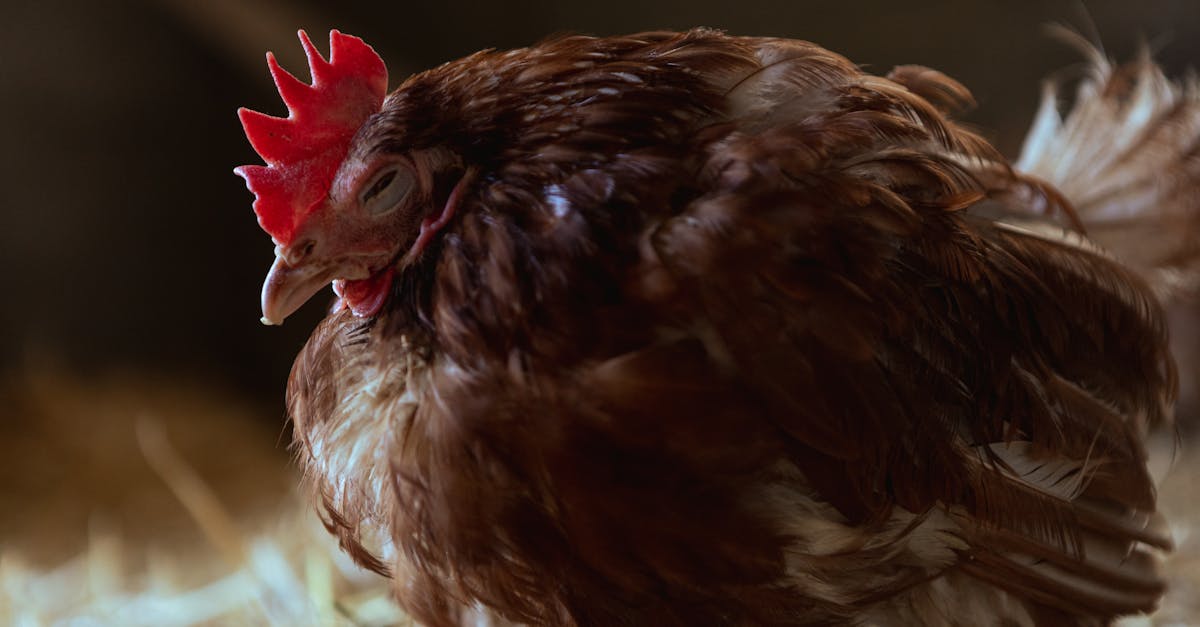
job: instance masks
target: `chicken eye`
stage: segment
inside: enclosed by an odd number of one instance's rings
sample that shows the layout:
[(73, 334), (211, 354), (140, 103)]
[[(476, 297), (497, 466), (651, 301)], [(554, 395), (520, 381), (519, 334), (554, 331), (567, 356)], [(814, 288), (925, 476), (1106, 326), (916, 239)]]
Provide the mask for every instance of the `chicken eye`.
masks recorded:
[(370, 184), (366, 186), (359, 199), (361, 204), (369, 215), (376, 216), (384, 214), (397, 209), (412, 188), (414, 180), (412, 174), (401, 168), (393, 168), (384, 171), (374, 178)]

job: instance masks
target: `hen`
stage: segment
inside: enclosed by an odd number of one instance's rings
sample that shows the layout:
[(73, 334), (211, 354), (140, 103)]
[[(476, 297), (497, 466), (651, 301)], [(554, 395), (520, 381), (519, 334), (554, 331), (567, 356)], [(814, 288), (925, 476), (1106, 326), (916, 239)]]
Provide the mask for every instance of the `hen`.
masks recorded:
[[(694, 31), (605, 38), (566, 36), (509, 52), (485, 51), (408, 78), (388, 95), (384, 62), (361, 40), (333, 31), (327, 62), (301, 32), (313, 76), (311, 87), (267, 60), (290, 117), (239, 111), (248, 137), (268, 166), (242, 166), (261, 224), (278, 246), (263, 292), (264, 322), (278, 323), (331, 281), (340, 299), (296, 360), (287, 391), (300, 457), (330, 530), (360, 563), (393, 577), (398, 600), (417, 619), (431, 626), (504, 622), (552, 625), (1095, 624), (1154, 608), (1165, 588), (1157, 564), (1171, 542), (1157, 509), (1143, 438), (1170, 418), (1176, 383), (1159, 296), (1180, 287), (1161, 278), (1195, 263), (1195, 226), (1200, 97), (1167, 82), (1149, 60), (1114, 69), (1098, 58), (1065, 125), (1049, 97), (1018, 171), (986, 141), (949, 118), (971, 102), (966, 89), (935, 70), (905, 65), (880, 78), (811, 43)], [(1156, 257), (1129, 266), (1068, 228), (1103, 213), (1162, 226), (1181, 237), (1155, 244)]]

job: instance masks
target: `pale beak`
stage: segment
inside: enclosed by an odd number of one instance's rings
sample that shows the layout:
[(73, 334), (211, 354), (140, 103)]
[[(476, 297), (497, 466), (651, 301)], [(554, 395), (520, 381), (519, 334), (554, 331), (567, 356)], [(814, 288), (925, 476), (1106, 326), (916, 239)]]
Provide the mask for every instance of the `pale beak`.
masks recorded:
[(335, 278), (336, 268), (334, 264), (311, 265), (302, 261), (298, 266), (290, 266), (282, 255), (277, 255), (264, 283), (261, 296), (263, 316), (261, 320), (266, 325), (280, 325), (285, 318), (293, 313)]

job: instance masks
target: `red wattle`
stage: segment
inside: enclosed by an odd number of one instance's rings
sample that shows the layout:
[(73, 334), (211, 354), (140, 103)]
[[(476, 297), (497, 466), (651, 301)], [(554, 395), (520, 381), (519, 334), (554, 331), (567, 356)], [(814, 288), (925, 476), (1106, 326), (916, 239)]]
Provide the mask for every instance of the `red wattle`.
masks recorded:
[(375, 315), (381, 310), (389, 295), (395, 270), (390, 267), (365, 279), (349, 281), (335, 281), (335, 290), (354, 315), (361, 317), (370, 317)]

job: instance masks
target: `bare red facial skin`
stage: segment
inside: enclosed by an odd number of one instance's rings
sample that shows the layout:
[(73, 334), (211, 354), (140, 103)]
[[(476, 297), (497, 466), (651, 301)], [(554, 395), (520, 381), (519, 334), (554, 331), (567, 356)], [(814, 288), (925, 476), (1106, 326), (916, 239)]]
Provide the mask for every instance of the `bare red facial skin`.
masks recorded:
[[(334, 309), (338, 309), (342, 306), (349, 308), (353, 314), (359, 317), (371, 317), (377, 315), (387, 301), (397, 265), (393, 264), (382, 270), (376, 272), (366, 279), (356, 280), (333, 280), (333, 289), (340, 299), (340, 303)], [(422, 254), (437, 233), (449, 223), (456, 213), (466, 189), (474, 178), (474, 170), (465, 173), (452, 190), (441, 210), (436, 216), (431, 215), (422, 221), (417, 238), (399, 263), (405, 265), (414, 261)]]

